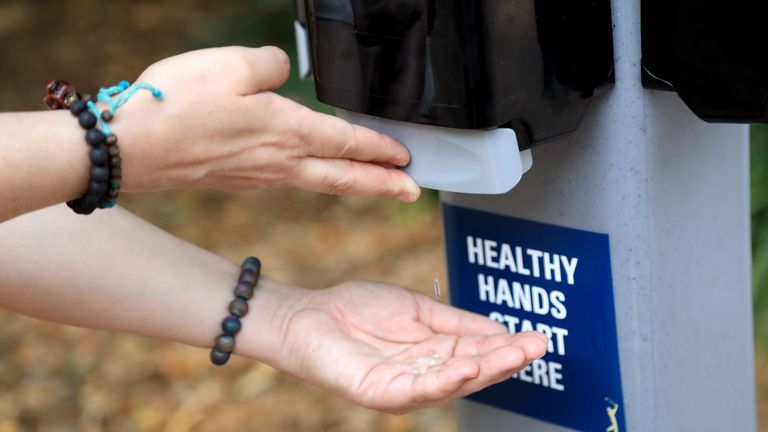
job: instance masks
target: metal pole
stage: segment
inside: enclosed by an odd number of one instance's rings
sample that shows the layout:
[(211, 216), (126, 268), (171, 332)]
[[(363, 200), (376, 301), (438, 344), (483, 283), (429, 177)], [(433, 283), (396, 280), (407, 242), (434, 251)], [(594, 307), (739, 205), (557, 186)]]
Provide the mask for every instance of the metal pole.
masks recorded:
[[(618, 408), (629, 431), (741, 431), (756, 430), (751, 307), (748, 135), (746, 126), (708, 124), (696, 118), (675, 94), (643, 89), (640, 80), (640, 0), (613, 0), (613, 9), (616, 85), (594, 99), (579, 129), (565, 138), (533, 148), (533, 166), (515, 189), (504, 195), (468, 195), (444, 193), (440, 196), (446, 204), (542, 223), (607, 235), (610, 252), (610, 268), (623, 402)], [(552, 431), (575, 430), (549, 421), (568, 409), (564, 406), (547, 406), (548, 421), (466, 400), (456, 403), (459, 431)], [(456, 301), (460, 292), (479, 296), (477, 286), (456, 284), (469, 272), (480, 272), (474, 266), (449, 260), (452, 298)], [(463, 228), (461, 218), (446, 226), (447, 247), (456, 249), (463, 239), (451, 242)], [(605, 413), (605, 425), (593, 430), (611, 430), (610, 403), (594, 408)], [(492, 229), (509, 232), (515, 225), (502, 223)], [(566, 292), (566, 304), (581, 293)], [(591, 360), (602, 361), (596, 349)], [(526, 386), (519, 397), (526, 398)]]

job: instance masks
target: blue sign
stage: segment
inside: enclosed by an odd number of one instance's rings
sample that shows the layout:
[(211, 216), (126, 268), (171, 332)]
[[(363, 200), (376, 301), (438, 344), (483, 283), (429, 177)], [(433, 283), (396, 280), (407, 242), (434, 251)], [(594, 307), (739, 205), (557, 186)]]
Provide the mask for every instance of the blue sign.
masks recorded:
[(507, 326), (510, 332), (533, 330), (546, 333), (551, 338), (546, 355), (508, 380), (471, 395), (468, 399), (581, 431), (624, 432), (625, 428), (608, 235), (535, 222), (444, 204), (444, 214), (451, 300), (454, 305), (485, 315)]

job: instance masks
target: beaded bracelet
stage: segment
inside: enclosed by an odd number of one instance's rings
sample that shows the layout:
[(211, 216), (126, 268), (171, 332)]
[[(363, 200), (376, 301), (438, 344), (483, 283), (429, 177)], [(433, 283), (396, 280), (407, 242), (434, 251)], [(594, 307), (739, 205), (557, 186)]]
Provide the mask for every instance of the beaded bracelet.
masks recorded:
[(216, 338), (210, 354), (210, 359), (213, 364), (219, 366), (226, 364), (231, 356), (235, 346), (235, 337), (242, 327), (241, 319), (247, 314), (249, 309), (248, 300), (252, 297), (260, 275), (261, 267), (261, 262), (255, 257), (247, 257), (242, 264), (238, 282), (234, 290), (235, 299), (230, 302), (229, 309), (230, 315), (223, 320), (221, 326), (223, 333)]
[[(97, 208), (110, 208), (115, 206), (119, 194), (122, 178), (122, 162), (116, 136), (111, 131), (108, 124), (113, 118), (116, 111), (140, 90), (149, 90), (156, 99), (162, 100), (163, 96), (160, 90), (146, 83), (138, 83), (131, 85), (126, 81), (121, 81), (118, 85), (100, 89), (97, 95), (97, 101), (109, 105), (109, 109), (99, 112), (94, 102), (89, 96), (81, 98), (75, 87), (66, 81), (55, 80), (48, 84), (44, 102), (51, 109), (68, 109), (77, 118), (79, 123), (86, 131), (86, 141), (92, 148), (89, 154), (91, 165), (89, 187), (85, 194), (79, 199), (67, 202), (67, 205), (79, 214), (90, 214)], [(101, 120), (101, 130), (96, 127)]]
[[(78, 118), (78, 122), (86, 131), (85, 138), (87, 143), (92, 147), (89, 153), (89, 158), (91, 162), (90, 181), (88, 189), (84, 196), (78, 199), (66, 202), (68, 206), (78, 214), (91, 214), (103, 201), (109, 187), (110, 169), (107, 145), (107, 135), (97, 128), (97, 117), (88, 108), (88, 103), (93, 103), (88, 99), (86, 100), (76, 100), (70, 104), (69, 108), (72, 115)], [(115, 140), (114, 135), (110, 135), (110, 140)]]

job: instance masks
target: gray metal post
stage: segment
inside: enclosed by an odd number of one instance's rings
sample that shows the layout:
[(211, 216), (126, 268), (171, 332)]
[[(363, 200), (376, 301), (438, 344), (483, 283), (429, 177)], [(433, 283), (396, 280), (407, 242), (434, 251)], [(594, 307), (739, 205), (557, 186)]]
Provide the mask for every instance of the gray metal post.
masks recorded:
[[(613, 0), (616, 86), (595, 98), (579, 130), (563, 139), (533, 148), (533, 167), (514, 190), (502, 196), (441, 194), (446, 203), (524, 219), (607, 234), (609, 238), (626, 430), (635, 431), (743, 431), (756, 430), (751, 307), (748, 135), (746, 126), (707, 124), (696, 118), (674, 93), (644, 90), (640, 82), (640, 0)], [(495, 431), (562, 431), (563, 427), (474, 402), (457, 402), (458, 430), (468, 432)]]

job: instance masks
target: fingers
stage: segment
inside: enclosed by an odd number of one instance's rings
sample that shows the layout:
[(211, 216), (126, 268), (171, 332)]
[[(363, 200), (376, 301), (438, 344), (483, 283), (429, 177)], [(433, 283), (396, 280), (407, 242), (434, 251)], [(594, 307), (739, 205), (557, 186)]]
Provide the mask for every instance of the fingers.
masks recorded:
[(323, 159), (310, 157), (302, 159), (297, 168), (298, 176), (293, 185), (312, 191), (340, 195), (391, 196), (407, 202), (416, 201), (420, 194), (420, 189), (409, 175), (399, 169), (387, 168), (375, 164), (339, 159)]
[(546, 353), (550, 339), (544, 334), (540, 332), (530, 331), (518, 333), (517, 334), (525, 337), (520, 343), (525, 350), (528, 361), (529, 362), (535, 359), (541, 358)]
[(490, 385), (506, 380), (533, 361), (544, 355), (546, 351), (547, 341), (545, 336), (536, 332), (517, 333), (513, 344), (504, 344), (475, 357), (480, 366), (480, 371), (477, 377), (466, 381), (451, 397), (462, 397), (480, 390)]
[[(430, 393), (414, 394), (414, 398), (411, 402), (420, 406), (432, 405), (468, 395), (489, 386), (508, 379), (515, 373), (527, 366), (532, 361), (544, 355), (546, 348), (546, 338), (543, 334), (535, 332), (527, 332), (510, 335), (498, 335), (482, 338), (483, 342), (476, 347), (476, 355), (463, 356), (458, 352), (462, 349), (457, 347), (457, 363), (473, 362), (477, 368), (477, 373), (467, 378), (458, 386), (450, 386), (446, 383), (440, 388), (444, 390), (453, 387), (453, 391), (449, 393), (434, 390)], [(419, 396), (435, 396), (430, 399), (418, 399)], [(440, 371), (435, 371), (432, 375), (438, 378)], [(451, 363), (447, 367), (452, 367)]]
[(487, 337), (481, 353), (468, 356), (457, 356), (442, 367), (438, 367), (423, 374), (410, 373), (399, 376), (393, 384), (394, 393), (402, 396), (407, 395), (405, 399), (392, 401), (395, 407), (404, 407), (409, 409), (434, 405), (456, 398), (462, 397), (509, 378), (513, 374), (544, 353), (546, 345), (543, 335), (531, 332), (512, 335), (498, 335)]
[(451, 397), (462, 397), (480, 390), (488, 386), (502, 381), (512, 376), (514, 373), (527, 365), (529, 361), (526, 356), (525, 352), (520, 346), (505, 346), (497, 349), (486, 355), (482, 360), (480, 371), (481, 371), (475, 379), (465, 382)]
[[(438, 353), (448, 359), (445, 363), (432, 365), (419, 363), (423, 349), (416, 350), (408, 355), (405, 360), (396, 361), (397, 365), (388, 369), (389, 373), (385, 374), (380, 373), (374, 381), (384, 382), (384, 386), (370, 392), (372, 396), (368, 398), (366, 406), (395, 413), (401, 413), (414, 409), (443, 403), (455, 398), (462, 397), (509, 378), (534, 360), (545, 354), (548, 339), (543, 334), (535, 332), (523, 332), (516, 334), (499, 334), (487, 336), (462, 337), (454, 348), (445, 347), (449, 352)], [(373, 374), (368, 373), (367, 377), (372, 378)], [(419, 368), (426, 365), (426, 370)]]
[(351, 124), (337, 117), (315, 112), (310, 110), (305, 110), (298, 125), (307, 145), (308, 155), (323, 158), (332, 158), (383, 163), (401, 167), (407, 165), (410, 160), (410, 155), (406, 147), (392, 138), (367, 128)]
[(476, 362), (469, 359), (462, 359), (449, 364), (442, 368), (432, 372), (421, 375), (415, 374), (404, 375), (400, 378), (412, 381), (406, 385), (410, 390), (409, 404), (421, 406), (430, 404), (435, 401), (442, 400), (451, 396), (464, 386), (467, 381), (477, 377), (480, 372), (480, 368)]
[(236, 90), (243, 96), (276, 89), (286, 82), (290, 73), (290, 60), (287, 54), (279, 48), (272, 46), (265, 46), (257, 48), (237, 47), (226, 47), (220, 49), (229, 51), (243, 61), (245, 67), (236, 86)]
[[(511, 334), (506, 332), (502, 334), (479, 336), (466, 336), (458, 339), (454, 350), (455, 357), (464, 357), (481, 356), (502, 347), (515, 345), (523, 348), (527, 356), (532, 356), (536, 355), (535, 346), (531, 347), (528, 339), (534, 338), (539, 339), (546, 343), (546, 336), (540, 333), (532, 332), (528, 332)], [(532, 343), (536, 343), (535, 339)]]
[(434, 332), (439, 333), (463, 336), (468, 335), (484, 335), (503, 334), (507, 333), (507, 327), (482, 315), (470, 312), (435, 301), (426, 296), (418, 294), (416, 298), (419, 309), (419, 319), (431, 328)]

